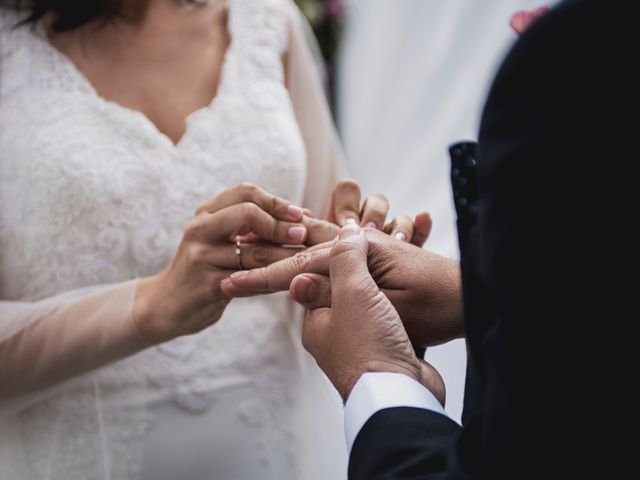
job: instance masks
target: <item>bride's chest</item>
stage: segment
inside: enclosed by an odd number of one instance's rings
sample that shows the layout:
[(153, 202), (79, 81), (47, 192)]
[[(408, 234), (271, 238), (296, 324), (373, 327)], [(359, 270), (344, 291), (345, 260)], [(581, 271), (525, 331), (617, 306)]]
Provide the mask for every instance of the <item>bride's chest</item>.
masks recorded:
[(0, 146), (3, 183), (21, 187), (21, 202), (29, 214), (29, 204), (55, 204), (70, 212), (80, 207), (86, 215), (90, 209), (99, 210), (101, 215), (114, 214), (124, 221), (130, 216), (138, 225), (150, 211), (162, 212), (163, 222), (172, 219), (182, 225), (198, 205), (227, 187), (242, 182), (254, 183), (277, 195), (299, 202), (304, 186), (306, 157), (303, 143), (284, 87), (265, 83), (262, 91), (221, 90), (211, 106), (197, 111), (187, 118), (187, 131), (176, 146), (142, 114), (96, 98), (87, 92), (65, 90), (32, 82), (21, 86), (0, 106)]

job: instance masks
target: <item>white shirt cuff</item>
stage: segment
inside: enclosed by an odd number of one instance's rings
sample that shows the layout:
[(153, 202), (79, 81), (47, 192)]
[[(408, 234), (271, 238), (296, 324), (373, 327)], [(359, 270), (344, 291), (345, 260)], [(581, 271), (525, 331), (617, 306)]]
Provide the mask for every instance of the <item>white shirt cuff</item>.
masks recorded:
[(350, 453), (356, 437), (367, 421), (377, 412), (386, 408), (403, 407), (412, 407), (426, 409), (446, 416), (444, 409), (432, 393), (423, 385), (406, 375), (397, 373), (381, 373), (367, 373), (361, 376), (355, 385), (346, 402), (344, 415), (345, 421), (345, 432), (348, 448)]

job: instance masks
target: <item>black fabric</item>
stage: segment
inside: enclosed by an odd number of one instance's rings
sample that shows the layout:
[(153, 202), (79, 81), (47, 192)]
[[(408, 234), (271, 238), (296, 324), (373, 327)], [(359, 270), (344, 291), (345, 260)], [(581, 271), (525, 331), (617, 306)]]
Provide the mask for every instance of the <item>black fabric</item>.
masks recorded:
[[(429, 411), (408, 408), (386, 409), (373, 416), (358, 435), (352, 450), (349, 468), (350, 480), (398, 479), (511, 478), (626, 478), (623, 465), (633, 457), (621, 454), (626, 448), (619, 434), (628, 412), (612, 404), (613, 397), (624, 401), (634, 374), (632, 350), (625, 348), (629, 326), (636, 324), (635, 284), (623, 273), (634, 275), (638, 268), (629, 260), (634, 246), (630, 233), (636, 214), (633, 132), (637, 122), (628, 122), (625, 115), (637, 113), (637, 41), (632, 38), (632, 2), (587, 0), (566, 1), (535, 23), (515, 45), (497, 74), (483, 113), (477, 153), (470, 144), (453, 153), (452, 177), (458, 217), (468, 359), (463, 428)], [(460, 161), (478, 160), (475, 168), (456, 169)]]

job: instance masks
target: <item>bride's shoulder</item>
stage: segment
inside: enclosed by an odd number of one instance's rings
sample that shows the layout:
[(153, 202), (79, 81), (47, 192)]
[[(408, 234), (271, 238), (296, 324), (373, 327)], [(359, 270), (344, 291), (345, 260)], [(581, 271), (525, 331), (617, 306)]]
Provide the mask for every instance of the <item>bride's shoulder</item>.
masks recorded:
[(270, 45), (284, 51), (288, 48), (290, 30), (292, 21), (298, 14), (298, 8), (293, 0), (229, 0), (230, 15), (232, 32), (236, 37), (240, 36), (245, 39), (254, 38), (262, 45)]

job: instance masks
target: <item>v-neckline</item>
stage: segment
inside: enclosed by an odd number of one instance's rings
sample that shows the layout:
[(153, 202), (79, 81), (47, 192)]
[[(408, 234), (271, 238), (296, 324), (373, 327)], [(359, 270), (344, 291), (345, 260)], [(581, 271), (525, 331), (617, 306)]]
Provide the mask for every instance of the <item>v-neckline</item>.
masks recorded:
[(188, 136), (191, 122), (194, 118), (208, 111), (213, 111), (215, 105), (219, 100), (226, 77), (226, 68), (234, 46), (234, 37), (230, 27), (231, 23), (232, 3), (230, 0), (227, 4), (227, 24), (226, 28), (229, 42), (222, 59), (218, 81), (215, 92), (211, 100), (205, 105), (190, 112), (184, 119), (185, 130), (176, 142), (165, 133), (142, 111), (121, 104), (116, 101), (110, 100), (100, 94), (89, 79), (78, 67), (72, 59), (53, 45), (49, 39), (43, 24), (39, 23), (36, 30), (36, 35), (43, 43), (48, 51), (67, 67), (89, 93), (99, 102), (108, 107), (139, 118), (160, 138), (175, 150), (179, 150)]

